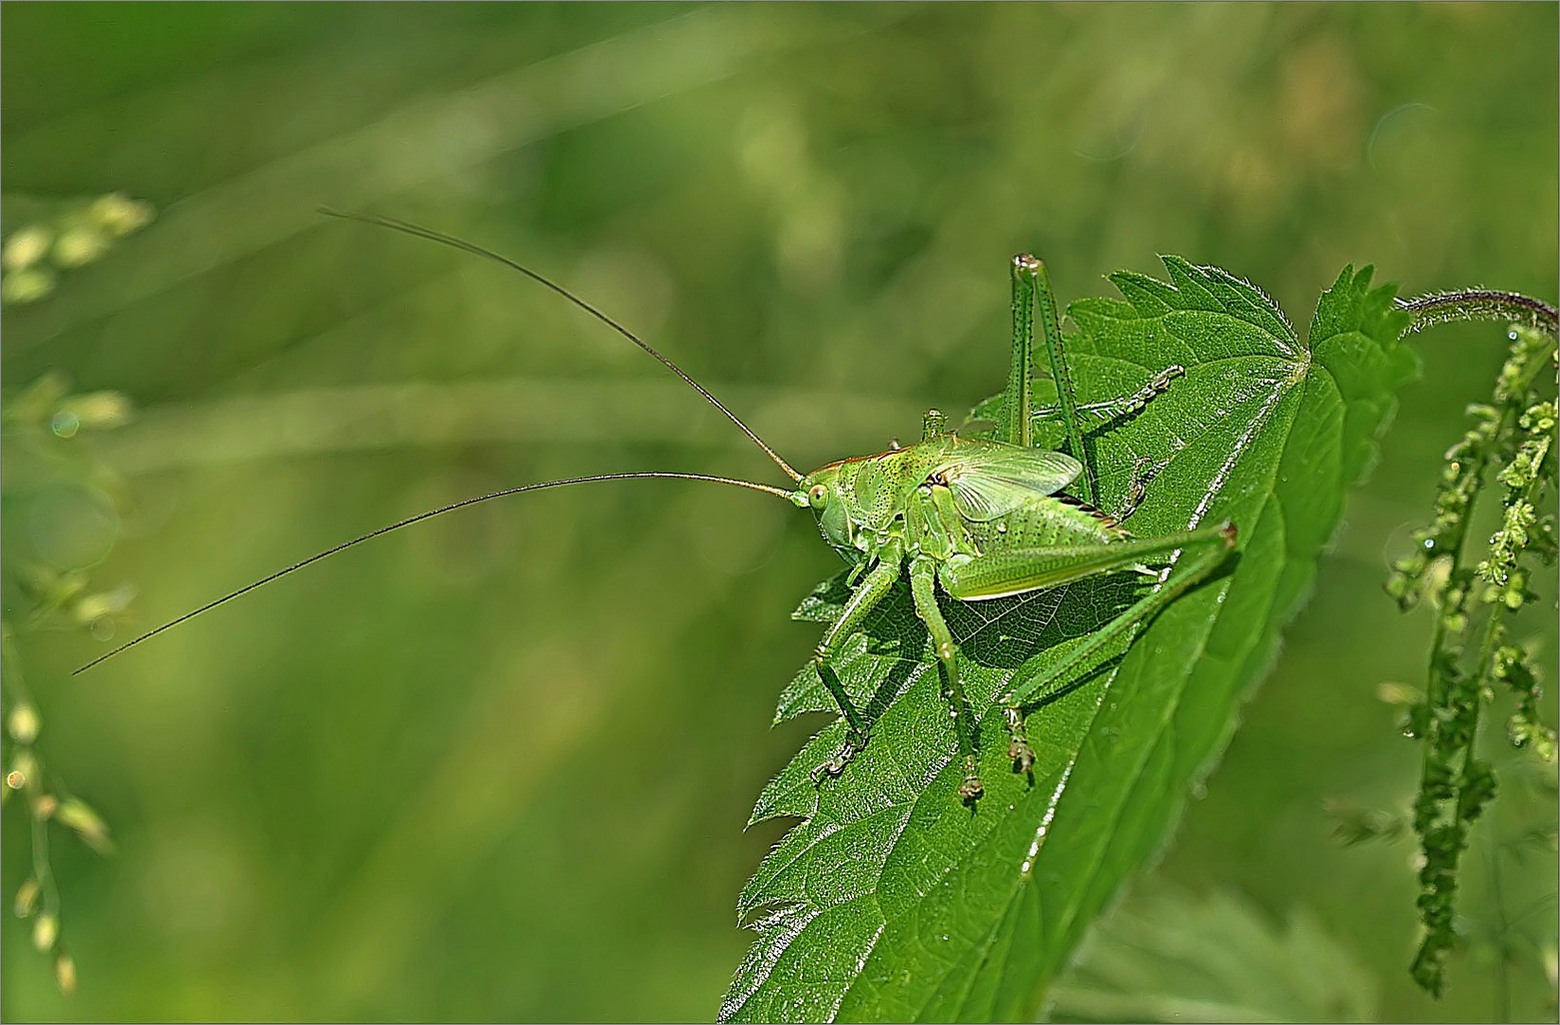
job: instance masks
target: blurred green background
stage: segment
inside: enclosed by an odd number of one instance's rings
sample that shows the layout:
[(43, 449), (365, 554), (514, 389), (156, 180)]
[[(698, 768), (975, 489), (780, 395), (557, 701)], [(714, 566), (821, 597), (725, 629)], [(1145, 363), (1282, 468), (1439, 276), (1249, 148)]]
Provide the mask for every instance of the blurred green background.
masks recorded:
[[(517, 483), (616, 469), (679, 469), (778, 478), (731, 426), (648, 359), (555, 297), (481, 260), (313, 213), (319, 204), (393, 214), (476, 240), (555, 275), (663, 348), (804, 469), (915, 433), (924, 406), (964, 409), (1002, 386), (1007, 358), (1007, 257), (1027, 248), (1047, 257), (1061, 300), (1110, 291), (1100, 275), (1121, 267), (1156, 272), (1156, 251), (1222, 265), (1270, 290), (1300, 325), (1345, 262), (1370, 262), (1409, 293), (1481, 284), (1556, 297), (1557, 66), (1555, 5), (1205, 6), (25, 5), (3, 9), (3, 213), (7, 235), (84, 198), (118, 191), (156, 207), (156, 221), (4, 317), (4, 386), (10, 397), (50, 370), (134, 401), (136, 422), (68, 444), (120, 476), (120, 486), (6, 449), (6, 564), (90, 565), (93, 588), (136, 587), (118, 640), (343, 538), (440, 503)], [(787, 613), (835, 563), (809, 518), (763, 497), (689, 483), (599, 485), (483, 505), (354, 549), (71, 680), (68, 669), (105, 649), (85, 631), (21, 631), (16, 652), (43, 713), (40, 755), (112, 824), (118, 853), (101, 859), (56, 829), (52, 854), (79, 991), (62, 998), (25, 922), (5, 916), (1, 1011), (20, 1019), (697, 1019), (710, 1017), (749, 938), (732, 921), (735, 895), (780, 828), (741, 829), (760, 787), (804, 737), (807, 724), (768, 729), (774, 699), (816, 640)], [(1518, 769), (1470, 855), (1465, 905), (1470, 943), (1440, 1004), (1415, 992), (1405, 972), (1415, 934), (1410, 843), (1339, 846), (1324, 800), (1397, 811), (1410, 798), (1419, 758), (1376, 685), (1421, 680), (1429, 615), (1399, 616), (1379, 582), (1427, 506), (1463, 404), (1485, 395), (1504, 351), (1498, 326), (1440, 328), (1418, 342), (1426, 364), (1280, 661), (1150, 883), (1239, 894), (1277, 922), (1305, 908), (1373, 980), (1382, 1019), (1554, 1018), (1554, 848), (1494, 856), (1490, 843), (1554, 821), (1553, 774), (1524, 789)], [(27, 813), (15, 800), (4, 811), (5, 901), (29, 871)], [(1542, 609), (1532, 628), (1553, 681), (1554, 623)], [(30, 610), (12, 587), (4, 612), (14, 627)]]

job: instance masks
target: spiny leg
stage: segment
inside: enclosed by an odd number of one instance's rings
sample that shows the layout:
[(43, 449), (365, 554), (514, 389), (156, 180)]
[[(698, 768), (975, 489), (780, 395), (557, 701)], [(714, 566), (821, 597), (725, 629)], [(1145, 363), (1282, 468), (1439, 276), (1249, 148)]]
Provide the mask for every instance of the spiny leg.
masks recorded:
[(1013, 348), (1008, 387), (1004, 394), (1004, 421), (998, 433), (1010, 444), (1033, 447), (1032, 405), (1033, 347), (1036, 322), (1044, 342), (1051, 376), (1057, 391), (1060, 418), (1064, 421), (1069, 451), (1087, 467), (1079, 482), (1083, 500), (1093, 503), (1096, 490), (1096, 474), (1090, 454), (1085, 448), (1071, 376), (1065, 357), (1060, 321), (1046, 269), (1042, 261), (1031, 255), (1024, 254), (1014, 258), (1012, 268), (1013, 322)]
[[(1101, 424), (1089, 431), (1098, 430), (1114, 422), (1141, 412), (1153, 399), (1169, 390), (1172, 381), (1186, 372), (1182, 366), (1173, 364), (1163, 369), (1138, 391), (1130, 395), (1100, 402), (1077, 405), (1076, 411), (1098, 417)], [(1122, 508), (1112, 514), (1118, 522), (1123, 522), (1134, 513), (1146, 495), (1146, 488), (1157, 471), (1149, 457), (1141, 457), (1135, 461)], [(1034, 410), (1032, 415), (1036, 423), (1064, 418), (1065, 409), (1059, 407)]]
[(1086, 466), (1078, 482), (1084, 501), (1090, 503), (1098, 501), (1097, 468), (1094, 464), (1092, 449), (1085, 448), (1073, 383), (1065, 356), (1061, 324), (1047, 270), (1042, 261), (1035, 260), (1030, 271), (1036, 306), (1047, 354), (1050, 373), (1057, 392), (1057, 398), (1071, 454)]
[(1226, 558), (1235, 545), (1236, 533), (1233, 523), (1226, 523), (1196, 533), (1202, 537), (1184, 542), (1184, 548), (1197, 550), (1186, 563), (1156, 590), (1137, 602), (1068, 653), (1062, 660), (1031, 677), (1014, 683), (1011, 690), (1001, 698), (1005, 721), (1012, 736), (1009, 753), (1025, 772), (1033, 760), (1033, 752), (1025, 735), (1023, 706), (1101, 649), (1141, 622), (1146, 621), (1210, 575)]
[(965, 562), (946, 561), (939, 571), (939, 580), (948, 594), (962, 601), (977, 601), (1030, 591), (1046, 590), (1093, 577), (1132, 569), (1146, 562), (1163, 561), (1179, 549), (1199, 551), (1213, 543), (1223, 544), (1226, 527), (1220, 526), (1147, 538), (1133, 538), (1092, 544), (1019, 547)]
[(979, 797), (984, 790), (978, 774), (970, 719), (971, 715), (957, 666), (957, 646), (937, 603), (934, 591), (936, 565), (931, 558), (914, 558), (910, 566), (911, 590), (917, 614), (926, 626), (941, 664), (946, 683), (941, 693), (949, 705), (963, 764), (964, 777), (958, 791), (961, 798), (971, 801)]
[(1122, 509), (1113, 515), (1118, 522), (1125, 522), (1139, 507), (1146, 496), (1147, 487), (1157, 472), (1150, 457), (1138, 457), (1134, 462), (1131, 476)]
[[(1133, 394), (1099, 402), (1076, 405), (1076, 410), (1098, 418), (1103, 425), (1135, 414), (1141, 411), (1155, 398), (1169, 390), (1174, 379), (1182, 376), (1186, 373), (1182, 366), (1173, 364), (1163, 369), (1141, 388)], [(1064, 409), (1059, 406), (1036, 409), (1031, 414), (1035, 421), (1043, 422), (1065, 419)]]
[(825, 633), (815, 652), (814, 662), (820, 678), (840, 709), (848, 728), (844, 745), (830, 760), (814, 768), (810, 774), (816, 784), (825, 776), (838, 776), (867, 743), (868, 727), (829, 663), (841, 641), (859, 628), (882, 598), (888, 594), (899, 577), (902, 563), (902, 555), (898, 544), (889, 544), (879, 554), (877, 565), (870, 570), (855, 589), (838, 617)]
[(1002, 423), (998, 425), (998, 437), (1007, 443), (1027, 448), (1032, 446), (1032, 358), (1035, 312), (1034, 269), (1040, 262), (1032, 255), (1022, 254), (1013, 258), (1011, 274), (1013, 330), (1009, 380), (1004, 395)]

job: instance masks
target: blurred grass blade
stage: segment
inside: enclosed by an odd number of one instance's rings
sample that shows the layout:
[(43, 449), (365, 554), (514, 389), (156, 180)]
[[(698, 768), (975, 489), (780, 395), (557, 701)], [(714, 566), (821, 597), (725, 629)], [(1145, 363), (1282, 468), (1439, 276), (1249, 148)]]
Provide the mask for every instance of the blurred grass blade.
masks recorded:
[[(753, 61), (770, 59), (799, 47), (847, 38), (865, 30), (851, 20), (831, 20), (822, 28), (800, 29), (794, 19), (764, 14), (765, 25), (754, 24), (754, 11), (707, 7), (516, 68), (462, 89), (413, 97), (372, 123), (301, 149), (167, 207), (155, 248), (140, 249), (137, 262), (64, 303), (28, 307), (11, 314), (23, 327), (12, 335), (24, 349), (163, 291), (184, 280), (251, 255), (320, 225), (314, 208), (323, 202), (362, 210), (427, 183), (479, 167), (501, 155), (655, 101), (727, 79)], [(10, 141), (20, 154), (51, 143), (49, 135)]]

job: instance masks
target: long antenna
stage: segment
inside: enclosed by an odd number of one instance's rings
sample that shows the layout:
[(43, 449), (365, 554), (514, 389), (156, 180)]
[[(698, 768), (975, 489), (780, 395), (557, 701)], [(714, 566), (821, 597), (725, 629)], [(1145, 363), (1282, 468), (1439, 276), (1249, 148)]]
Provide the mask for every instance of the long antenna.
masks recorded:
[(330, 216), (372, 224), (438, 243), (491, 260), (520, 273), (553, 291), (603, 323), (652, 356), (694, 389), (728, 418), (794, 481), (800, 482), (803, 477), (718, 399), (671, 360), (627, 328), (599, 309), (543, 275), (497, 253), (462, 239), (420, 226), (388, 217), (352, 211), (341, 211), (320, 207), (319, 212)]
[(429, 518), (493, 499), (539, 490), (592, 482), (629, 479), (664, 478), (703, 481), (735, 486), (779, 496), (793, 502), (792, 493), (769, 485), (731, 478), (693, 473), (652, 471), (610, 473), (569, 478), (512, 487), (458, 501), (411, 516), (361, 535), (304, 559), (203, 605), (126, 642), (72, 671), (72, 675), (77, 675), (155, 636), (247, 593), (323, 559), (369, 540)]

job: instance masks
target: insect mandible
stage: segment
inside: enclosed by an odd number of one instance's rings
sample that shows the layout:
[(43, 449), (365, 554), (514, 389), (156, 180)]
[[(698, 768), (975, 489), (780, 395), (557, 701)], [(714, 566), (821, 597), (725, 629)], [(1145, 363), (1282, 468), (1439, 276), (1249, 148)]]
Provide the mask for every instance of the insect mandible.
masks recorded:
[[(1151, 573), (1147, 565), (1184, 554), (1173, 573), (1046, 669), (1026, 678), (1015, 676), (998, 698), (1010, 736), (1008, 754), (1018, 771), (1028, 771), (1035, 757), (1024, 730), (1024, 709), (1073, 669), (1208, 577), (1235, 547), (1235, 527), (1228, 522), (1158, 537), (1134, 538), (1122, 525), (1143, 498), (1148, 481), (1140, 474), (1131, 483), (1124, 508), (1111, 515), (1094, 507), (1095, 477), (1075, 455), (1034, 447), (1035, 421), (1061, 420), (1071, 453), (1082, 453), (1081, 410), (1106, 422), (1139, 413), (1183, 371), (1170, 365), (1134, 394), (1082, 407), (1074, 399), (1057, 313), (1043, 263), (1025, 254), (1012, 262), (1014, 330), (1010, 372), (993, 438), (967, 437), (947, 428), (943, 413), (927, 411), (920, 440), (879, 453), (839, 460), (800, 474), (718, 399), (662, 353), (602, 311), (542, 275), (487, 249), (442, 233), (385, 217), (325, 210), (327, 214), (365, 222), (449, 246), (497, 262), (554, 291), (654, 357), (724, 414), (793, 482), (790, 488), (706, 474), (660, 471), (599, 474), (528, 484), (471, 497), (397, 521), (294, 563), (127, 641), (75, 670), (78, 674), (194, 617), (347, 548), (443, 513), (509, 495), (607, 480), (669, 478), (712, 482), (771, 494), (816, 514), (824, 540), (852, 566), (850, 596), (814, 651), (813, 665), (846, 722), (844, 746), (812, 772), (815, 783), (841, 774), (867, 743), (871, 725), (846, 691), (832, 663), (844, 643), (907, 574), (915, 613), (928, 631), (939, 666), (941, 689), (954, 730), (963, 776), (957, 794), (968, 803), (982, 795), (971, 715), (959, 672), (960, 650), (938, 604), (937, 589), (958, 601), (973, 602), (1062, 587), (1090, 577), (1123, 572)], [(1059, 399), (1055, 409), (1032, 408), (1033, 354), (1037, 322)]]

